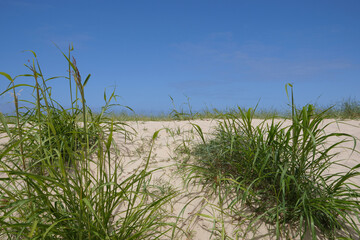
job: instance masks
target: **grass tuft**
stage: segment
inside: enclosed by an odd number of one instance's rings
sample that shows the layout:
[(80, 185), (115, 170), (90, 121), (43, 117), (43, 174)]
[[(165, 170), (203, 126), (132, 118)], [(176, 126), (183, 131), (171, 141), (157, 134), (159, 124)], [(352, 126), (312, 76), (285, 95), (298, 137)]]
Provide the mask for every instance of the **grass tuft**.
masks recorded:
[[(86, 104), (86, 85), (91, 75), (83, 81), (75, 60), (70, 61), (72, 46), (68, 55), (63, 54), (68, 64), (71, 101), (71, 108), (65, 109), (52, 97), (49, 83), (57, 77), (45, 79), (35, 53), (33, 63), (27, 66), (31, 73), (14, 77), (2, 72), (0, 74), (9, 80), (8, 88), (2, 93), (13, 92), (15, 107), (15, 115), (6, 117), (1, 114), (2, 127), (0, 134), (5, 134), (8, 141), (2, 148), (0, 155), (0, 238), (11, 239), (153, 239), (165, 237), (173, 227), (163, 209), (165, 204), (172, 198), (173, 193), (165, 194), (153, 201), (149, 200), (153, 195), (149, 189), (154, 188), (149, 185), (152, 173), (148, 168), (151, 150), (145, 167), (130, 175), (123, 174), (119, 155), (113, 137), (115, 133), (123, 135), (125, 140), (133, 134), (125, 124), (107, 117), (107, 113), (116, 98), (114, 91), (109, 97), (104, 94), (105, 104), (100, 113), (94, 114)], [(16, 94), (18, 88), (29, 88), (34, 91), (33, 101), (20, 100)], [(33, 78), (33, 85), (18, 82), (18, 78)]]
[[(331, 238), (338, 237), (340, 232), (351, 238), (358, 236), (360, 232), (354, 217), (360, 215), (359, 199), (360, 195), (359, 186), (350, 181), (359, 176), (360, 164), (350, 168), (333, 158), (339, 153), (335, 150), (346, 141), (357, 141), (351, 136), (344, 133), (326, 133), (327, 125), (322, 124), (327, 111), (316, 113), (312, 104), (299, 109), (295, 107), (293, 96), (291, 92), (292, 115), (290, 120), (277, 120), (273, 118), (260, 121), (257, 125), (254, 121), (255, 110), (238, 109), (238, 114), (224, 114), (224, 120), (220, 120), (218, 128), (213, 139), (197, 145), (192, 151), (195, 158), (195, 163), (191, 168), (189, 179), (199, 178), (204, 184), (213, 186), (221, 195), (221, 188), (226, 190), (228, 199), (230, 203), (228, 207), (235, 212), (239, 212), (234, 208), (240, 204), (251, 209), (255, 213), (252, 224), (260, 220), (270, 223), (275, 227), (277, 238), (288, 237), (294, 232), (303, 237), (309, 233), (314, 240), (321, 235)], [(331, 169), (337, 165), (348, 170), (338, 173), (331, 173)], [(334, 143), (329, 143), (334, 139), (339, 139)]]

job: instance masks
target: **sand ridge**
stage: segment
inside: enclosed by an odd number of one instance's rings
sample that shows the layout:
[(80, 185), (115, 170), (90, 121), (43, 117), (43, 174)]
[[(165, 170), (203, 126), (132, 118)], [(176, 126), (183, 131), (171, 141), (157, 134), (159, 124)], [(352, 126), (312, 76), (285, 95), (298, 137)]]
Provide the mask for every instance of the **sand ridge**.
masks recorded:
[[(221, 214), (222, 208), (216, 195), (199, 184), (194, 184), (186, 181), (186, 172), (180, 167), (183, 162), (187, 160), (187, 155), (181, 153), (186, 147), (190, 148), (195, 144), (202, 141), (193, 125), (200, 126), (206, 139), (210, 139), (220, 120), (210, 119), (206, 120), (176, 121), (150, 121), (126, 122), (128, 130), (133, 132), (132, 138), (126, 138), (120, 133), (114, 133), (114, 140), (120, 151), (121, 162), (123, 169), (123, 179), (143, 168), (149, 155), (153, 134), (159, 130), (158, 136), (155, 140), (150, 157), (149, 170), (159, 169), (152, 173), (151, 179), (158, 188), (158, 193), (162, 195), (173, 191), (176, 195), (166, 208), (169, 214), (175, 217), (179, 217), (176, 223), (178, 228), (173, 234), (174, 239), (188, 240), (193, 239), (219, 239), (223, 222), (226, 234), (234, 239), (276, 239), (273, 227), (265, 224), (261, 224), (248, 233), (245, 238), (243, 237), (248, 225), (247, 221), (240, 216), (236, 219)], [(360, 121), (354, 120), (337, 121), (331, 119), (323, 121), (323, 124), (333, 123), (326, 128), (326, 133), (342, 132), (353, 136), (358, 141), (360, 137)], [(351, 167), (360, 163), (360, 142), (354, 147), (354, 141), (347, 141), (337, 151), (341, 152), (335, 160), (344, 160), (344, 164)], [(2, 134), (0, 140), (4, 144), (7, 139), (6, 134)], [(253, 125), (259, 124), (264, 120), (254, 119)], [(336, 168), (330, 171), (338, 172), (344, 169)], [(355, 183), (360, 185), (360, 179), (356, 178)], [(285, 127), (291, 122), (285, 121), (283, 126)], [(330, 141), (339, 141), (339, 138), (334, 138)]]
[[(221, 233), (221, 222), (225, 223), (226, 234), (236, 239), (236, 235), (241, 240), (247, 225), (245, 221), (237, 221), (221, 214), (221, 207), (216, 196), (205, 190), (199, 185), (190, 184), (185, 186), (185, 174), (178, 169), (179, 165), (184, 159), (185, 155), (179, 154), (179, 149), (185, 145), (190, 147), (201, 139), (194, 128), (193, 124), (200, 126), (204, 134), (207, 139), (211, 138), (218, 124), (218, 120), (210, 120), (172, 121), (157, 121), (135, 122), (126, 122), (137, 132), (134, 138), (131, 142), (124, 143), (119, 136), (115, 136), (115, 141), (120, 145), (125, 144), (132, 154), (128, 155), (124, 159), (124, 167), (126, 175), (133, 173), (144, 163), (144, 159), (148, 156), (151, 139), (154, 132), (160, 130), (159, 134), (151, 154), (150, 169), (163, 168), (154, 173), (152, 178), (157, 184), (161, 185), (168, 191), (178, 191), (180, 194), (171, 202), (171, 206), (168, 211), (175, 216), (182, 217), (176, 224), (184, 230), (176, 232), (175, 239), (217, 239)], [(330, 119), (323, 121), (323, 124), (331, 123), (326, 129), (326, 133), (341, 132), (349, 134), (353, 136), (358, 140), (360, 137), (360, 121), (354, 120), (337, 121)], [(335, 160), (342, 159), (347, 166), (354, 166), (360, 162), (360, 144), (355, 145), (355, 151), (352, 151), (355, 143), (351, 140), (342, 145), (341, 149), (337, 149), (340, 153)], [(275, 239), (275, 234), (271, 226), (263, 225), (256, 228), (255, 232), (250, 232), (245, 239)], [(253, 125), (259, 124), (264, 120), (254, 119)], [(338, 172), (344, 169), (337, 168), (330, 171)], [(291, 123), (288, 121), (284, 123), (284, 127)], [(356, 183), (360, 185), (360, 179), (356, 179)], [(333, 141), (339, 141), (340, 139), (334, 137)], [(213, 230), (218, 228), (218, 232)]]

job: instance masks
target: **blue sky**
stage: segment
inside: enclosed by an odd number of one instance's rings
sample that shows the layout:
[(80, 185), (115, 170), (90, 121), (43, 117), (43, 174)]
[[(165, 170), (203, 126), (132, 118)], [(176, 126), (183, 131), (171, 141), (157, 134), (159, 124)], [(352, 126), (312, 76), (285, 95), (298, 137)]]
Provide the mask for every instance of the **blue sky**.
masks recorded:
[[(288, 103), (284, 87), (287, 82), (293, 83), (296, 101), (300, 105), (311, 103), (330, 105), (347, 98), (360, 99), (360, 0), (269, 1), (192, 0), (102, 1), (72, 1), (0, 0), (0, 16), (1, 44), (0, 71), (15, 75), (29, 73), (23, 65), (32, 57), (30, 53), (21, 51), (30, 49), (37, 53), (45, 77), (66, 75), (67, 62), (53, 43), (65, 51), (71, 42), (75, 48), (74, 54), (83, 77), (90, 73), (91, 77), (86, 90), (88, 104), (95, 109), (103, 104), (103, 90), (116, 87), (116, 93), (121, 96), (118, 103), (130, 106), (138, 113), (156, 113), (171, 110), (170, 94), (178, 105), (186, 101), (187, 96), (195, 110), (214, 107), (223, 108), (237, 106), (253, 107), (260, 99), (260, 107), (284, 109)], [(68, 84), (64, 78), (52, 82), (53, 94), (65, 106), (69, 104)], [(0, 112), (10, 111), (10, 95), (0, 96)], [(0, 76), (0, 91), (5, 90), (8, 81)], [(29, 94), (26, 89), (21, 94), (25, 99)]]

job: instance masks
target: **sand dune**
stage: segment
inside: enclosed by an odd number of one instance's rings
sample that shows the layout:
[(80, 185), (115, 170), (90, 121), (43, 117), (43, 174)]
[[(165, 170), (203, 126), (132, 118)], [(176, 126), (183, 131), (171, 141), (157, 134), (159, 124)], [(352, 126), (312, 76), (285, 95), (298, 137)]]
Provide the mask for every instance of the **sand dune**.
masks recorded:
[[(184, 145), (190, 147), (201, 141), (192, 124), (200, 126), (206, 138), (210, 139), (218, 124), (218, 120), (194, 120), (190, 121), (157, 121), (135, 122), (127, 122), (130, 130), (134, 132), (132, 139), (125, 139), (123, 135), (119, 133), (114, 134), (114, 139), (121, 152), (123, 169), (123, 178), (132, 174), (143, 167), (146, 160), (149, 155), (151, 142), (154, 132), (160, 130), (151, 154), (150, 165), (150, 170), (159, 169), (152, 174), (152, 181), (159, 187), (158, 192), (177, 192), (176, 197), (172, 200), (167, 208), (168, 212), (175, 217), (179, 217), (177, 225), (181, 230), (174, 231), (174, 239), (217, 239), (219, 233), (214, 229), (221, 229), (221, 223), (225, 224), (226, 234), (234, 238), (243, 239), (244, 233), (247, 230), (248, 222), (240, 217), (236, 219), (221, 214), (221, 206), (215, 194), (205, 189), (199, 184), (195, 184), (191, 183), (185, 186), (186, 179), (186, 175), (181, 167), (181, 163), (187, 159), (187, 155), (181, 154), (181, 150)], [(326, 129), (327, 133), (338, 132), (342, 132), (354, 136), (357, 141), (360, 137), (360, 121), (354, 120), (339, 121), (331, 120), (325, 120), (323, 124), (333, 123)], [(340, 152), (336, 160), (343, 160), (344, 164), (350, 167), (360, 163), (360, 144), (357, 144), (354, 149), (354, 141), (349, 141), (336, 150)], [(246, 239), (275, 239), (274, 227), (264, 224), (260, 224), (246, 235)], [(330, 170), (336, 172), (344, 170), (339, 167)], [(255, 119), (253, 124), (259, 124), (262, 120)], [(4, 143), (6, 140), (4, 133), (0, 139)], [(355, 182), (360, 185), (360, 180), (358, 177)], [(340, 139), (334, 138), (330, 141), (339, 141)]]
[[(155, 142), (155, 146), (151, 155), (150, 169), (163, 168), (154, 173), (152, 179), (158, 184), (162, 185), (167, 191), (176, 190), (181, 193), (172, 201), (172, 205), (168, 210), (175, 216), (180, 216), (181, 220), (178, 222), (178, 226), (182, 228), (184, 232), (178, 231), (176, 235), (176, 239), (208, 239), (212, 238), (216, 239), (214, 228), (221, 229), (220, 222), (225, 222), (227, 234), (235, 238), (237, 232), (238, 236), (242, 236), (247, 226), (246, 222), (236, 221), (230, 217), (221, 216), (219, 209), (218, 199), (208, 191), (202, 189), (200, 185), (194, 185), (184, 186), (184, 173), (179, 170), (179, 164), (183, 161), (186, 156), (180, 154), (175, 150), (186, 144), (189, 146), (201, 141), (191, 123), (201, 126), (206, 138), (212, 138), (211, 134), (215, 129), (218, 123), (217, 120), (195, 120), (191, 121), (172, 121), (162, 122), (158, 121), (138, 122), (129, 122), (128, 124), (135, 129), (137, 133), (132, 141), (124, 142), (123, 136), (115, 136), (115, 140), (125, 154), (123, 161), (125, 174), (131, 174), (144, 163), (144, 159), (148, 156), (150, 143), (152, 136), (155, 131), (160, 130), (159, 135)], [(352, 120), (343, 121), (325, 120), (324, 125), (333, 122), (327, 129), (327, 133), (334, 132), (343, 132), (352, 135), (358, 140), (360, 137), (360, 121)], [(336, 150), (340, 152), (336, 160), (342, 159), (346, 165), (353, 166), (360, 162), (360, 145), (356, 144), (355, 151), (351, 151), (354, 146), (354, 141), (349, 141)], [(275, 235), (272, 228), (263, 224), (254, 232), (247, 235), (246, 239), (274, 239)], [(344, 170), (340, 168), (335, 168), (330, 171), (338, 172)], [(258, 124), (263, 120), (254, 120), (254, 124)], [(334, 137), (333, 141), (340, 141)], [(357, 179), (357, 183), (360, 184), (360, 179)], [(216, 217), (219, 221), (213, 221)]]

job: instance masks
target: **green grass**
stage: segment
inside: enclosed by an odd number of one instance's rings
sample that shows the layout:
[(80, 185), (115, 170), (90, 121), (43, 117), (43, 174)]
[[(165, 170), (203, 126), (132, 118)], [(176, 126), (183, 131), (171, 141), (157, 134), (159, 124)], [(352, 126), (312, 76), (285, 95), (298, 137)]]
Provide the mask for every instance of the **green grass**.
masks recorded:
[[(339, 146), (346, 141), (357, 141), (351, 136), (344, 133), (324, 133), (327, 126), (322, 124), (327, 111), (316, 112), (312, 105), (308, 105), (300, 109), (296, 109), (292, 97), (292, 115), (290, 119), (291, 123), (287, 126), (285, 120), (276, 120), (272, 118), (262, 121), (258, 126), (252, 122), (256, 111), (252, 109), (246, 110), (239, 108), (237, 114), (227, 114), (219, 123), (218, 129), (213, 139), (206, 142), (199, 127), (195, 126), (204, 141), (195, 147), (192, 152), (195, 158), (195, 163), (189, 166), (188, 180), (199, 180), (207, 186), (212, 186), (219, 195), (226, 192), (223, 197), (230, 203), (227, 207), (234, 213), (239, 213), (238, 206), (246, 207), (254, 214), (250, 225), (254, 224), (260, 220), (271, 224), (275, 227), (277, 237), (291, 238), (293, 234), (304, 237), (307, 232), (314, 240), (323, 235), (329, 238), (339, 237), (340, 234), (351, 239), (360, 234), (355, 218), (360, 215), (359, 199), (360, 195), (360, 187), (350, 181), (359, 175), (359, 164), (350, 169), (339, 161), (334, 161)], [(347, 171), (339, 173), (330, 173), (329, 169), (336, 166), (346, 167)], [(335, 138), (339, 140), (330, 145), (329, 140)]]
[[(167, 113), (166, 112), (149, 114), (145, 114), (137, 113), (132, 109), (125, 106), (127, 109), (123, 111), (111, 112), (107, 113), (107, 117), (115, 121), (163, 121), (186, 120), (222, 119), (224, 115), (229, 114), (240, 116), (238, 113), (238, 108), (229, 108), (223, 109), (211, 108), (207, 108), (197, 111), (190, 111), (182, 106), (178, 110), (174, 104), (173, 109)], [(360, 101), (350, 98), (345, 100), (339, 101), (337, 103), (330, 106), (317, 106), (315, 110), (320, 113), (326, 111), (325, 119), (360, 119)], [(285, 119), (291, 117), (291, 112), (273, 108), (269, 109), (263, 109), (257, 110), (254, 114), (254, 118), (261, 119), (265, 119), (274, 117)], [(8, 123), (13, 123), (17, 120), (9, 115), (4, 115)], [(93, 112), (94, 115), (101, 114), (98, 112)]]
[(336, 104), (332, 105), (334, 106), (323, 108), (325, 107), (320, 108), (320, 110), (328, 109), (327, 113), (327, 117), (331, 118), (342, 119), (359, 119), (360, 117), (360, 101), (350, 98), (342, 101), (340, 101)]
[[(62, 53), (67, 63), (70, 99), (68, 108), (64, 108), (51, 94), (51, 82), (62, 78), (56, 77), (45, 78), (35, 53), (33, 61), (26, 66), (30, 72), (14, 77), (0, 71), (3, 78), (8, 80), (9, 85), (0, 95), (12, 93), (15, 110), (14, 114), (5, 116), (0, 113), (0, 132), (2, 140), (7, 139), (0, 152), (0, 238), (9, 239), (172, 239), (178, 232), (188, 232), (183, 229), (177, 229), (176, 225), (181, 219), (166, 213), (166, 209), (173, 208), (171, 200), (178, 193), (169, 182), (159, 179), (152, 181), (152, 173), (157, 170), (149, 170), (149, 163), (155, 141), (159, 132), (155, 132), (150, 141), (150, 148), (143, 168), (139, 168), (135, 173), (125, 175), (123, 171), (122, 154), (113, 138), (116, 133), (122, 135), (125, 143), (137, 133), (123, 121), (160, 121), (189, 120), (193, 127), (187, 134), (198, 133), (202, 142), (194, 146), (193, 137), (186, 140), (174, 151), (178, 153), (177, 160), (185, 165), (188, 175), (181, 175), (189, 181), (200, 182), (215, 189), (216, 204), (206, 196), (197, 195), (195, 199), (203, 198), (204, 206), (220, 213), (219, 217), (199, 213), (198, 217), (208, 218), (220, 227), (212, 230), (212, 236), (218, 236), (222, 239), (231, 238), (225, 230), (225, 220), (228, 216), (243, 220), (248, 226), (243, 236), (238, 230), (238, 237), (242, 238), (261, 221), (273, 226), (277, 238), (303, 237), (309, 233), (313, 239), (323, 236), (329, 239), (338, 237), (353, 238), (360, 235), (356, 216), (360, 216), (359, 187), (351, 181), (359, 175), (359, 165), (350, 168), (335, 159), (345, 141), (357, 142), (352, 136), (342, 133), (326, 133), (327, 125), (323, 125), (326, 118), (348, 118), (355, 119), (360, 117), (360, 102), (350, 99), (325, 110), (317, 109), (310, 105), (297, 109), (291, 92), (290, 109), (286, 114), (275, 110), (233, 109), (208, 109), (198, 112), (193, 110), (189, 100), (177, 108), (172, 97), (173, 109), (169, 114), (151, 115), (138, 115), (130, 109), (115, 115), (111, 110), (117, 97), (114, 92), (104, 95), (104, 105), (100, 112), (93, 112), (86, 104), (86, 85), (91, 75), (83, 79), (71, 54), (73, 49), (69, 48), (68, 54)], [(206, 139), (201, 128), (190, 121), (197, 119), (218, 119), (218, 128), (210, 140)], [(33, 100), (20, 99), (16, 91), (28, 87), (33, 93)], [(165, 130), (173, 138), (184, 135), (182, 128)], [(338, 166), (347, 171), (333, 174), (328, 170)], [(190, 155), (191, 157), (181, 161), (180, 155)], [(254, 118), (262, 119), (259, 125), (254, 124)], [(193, 201), (189, 200), (181, 212)]]
[[(15, 116), (1, 117), (1, 133), (6, 134), (8, 141), (2, 148), (0, 156), (0, 238), (11, 239), (150, 239), (165, 238), (173, 227), (163, 209), (166, 203), (172, 198), (173, 193), (163, 194), (155, 199), (151, 189), (154, 188), (150, 183), (152, 171), (147, 170), (151, 149), (144, 168), (131, 175), (123, 176), (120, 159), (113, 140), (114, 133), (122, 134), (126, 141), (132, 134), (124, 124), (107, 117), (107, 113), (117, 95), (104, 96), (105, 104), (100, 113), (93, 114), (86, 104), (85, 87), (90, 75), (83, 81), (74, 58), (70, 61), (72, 48), (69, 48), (69, 54), (64, 56), (68, 65), (69, 73), (68, 79), (71, 98), (71, 108), (65, 109), (51, 97), (50, 81), (54, 81), (56, 78), (45, 79), (35, 53), (33, 63), (27, 66), (31, 73), (14, 77), (2, 72), (0, 74), (9, 80), (9, 86), (2, 94), (12, 92), (14, 97)], [(34, 100), (29, 102), (19, 99), (15, 92), (21, 88), (29, 88), (33, 90)], [(29, 80), (25, 83), (18, 82), (19, 78), (32, 78), (34, 82), (30, 85)], [(156, 132), (152, 140), (153, 145), (157, 134)]]
[[(227, 113), (241, 118), (237, 108), (232, 108), (220, 109), (214, 108), (210, 109), (208, 108), (197, 111), (192, 110), (190, 102), (182, 104), (178, 109), (173, 103), (173, 108), (169, 113), (149, 114), (139, 114), (133, 111), (125, 111), (118, 113), (113, 113), (110, 115), (112, 119), (123, 121), (163, 121), (186, 120), (222, 119)], [(323, 118), (332, 119), (360, 119), (360, 101), (353, 99), (346, 99), (348, 100), (339, 101), (335, 104), (327, 107), (319, 106), (314, 110), (319, 113), (326, 112)], [(286, 111), (273, 108), (268, 109), (260, 109), (254, 112), (254, 118), (258, 119), (279, 118), (285, 119), (291, 117), (291, 111)]]

